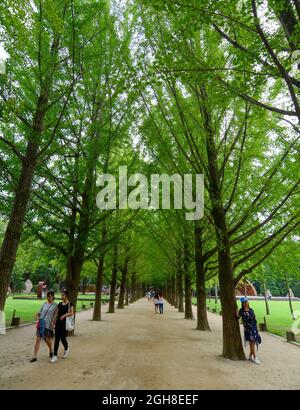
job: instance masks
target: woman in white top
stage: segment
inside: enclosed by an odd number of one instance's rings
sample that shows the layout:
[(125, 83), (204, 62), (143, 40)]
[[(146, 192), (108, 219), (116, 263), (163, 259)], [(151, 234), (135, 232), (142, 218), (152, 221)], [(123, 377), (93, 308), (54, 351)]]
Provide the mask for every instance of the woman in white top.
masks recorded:
[(162, 314), (163, 314), (163, 304), (164, 302), (162, 293), (159, 293), (158, 295), (158, 299), (159, 313)]

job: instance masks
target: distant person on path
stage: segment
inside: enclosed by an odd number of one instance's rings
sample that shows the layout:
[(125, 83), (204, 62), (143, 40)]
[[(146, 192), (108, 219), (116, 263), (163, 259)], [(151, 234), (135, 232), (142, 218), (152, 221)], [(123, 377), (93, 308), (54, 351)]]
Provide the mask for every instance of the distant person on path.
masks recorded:
[(254, 311), (249, 306), (248, 300), (246, 297), (242, 297), (241, 300), (242, 307), (240, 309), (238, 313), (238, 318), (242, 318), (242, 320), (244, 327), (244, 335), (245, 347), (248, 341), (250, 346), (250, 351), (249, 360), (257, 364), (260, 364), (260, 362), (256, 355), (255, 344), (258, 350), (258, 344), (262, 343), (261, 342), (261, 338), (258, 332), (256, 319)]
[(37, 323), (36, 332), (36, 340), (34, 348), (34, 355), (30, 362), (32, 363), (37, 361), (37, 355), (40, 347), (41, 339), (44, 339), (49, 349), (49, 356), (51, 360), (53, 356), (52, 341), (54, 335), (53, 328), (53, 324), (52, 324), (55, 313), (58, 305), (54, 301), (54, 291), (47, 291), (47, 302), (44, 303), (39, 311), (36, 316)]
[(159, 313), (162, 314), (163, 314), (163, 307), (164, 301), (162, 293), (159, 293), (158, 297)]
[(50, 363), (53, 363), (57, 361), (57, 357), (59, 345), (60, 341), (61, 341), (64, 347), (64, 358), (68, 357), (69, 351), (69, 346), (66, 338), (67, 334), (66, 325), (66, 317), (73, 316), (74, 312), (73, 304), (68, 300), (69, 293), (66, 289), (62, 293), (62, 302), (59, 303), (57, 307), (55, 316), (53, 322), (53, 326), (55, 326), (55, 336), (54, 353)]
[(158, 308), (159, 295), (158, 292), (155, 292), (153, 300), (154, 302), (155, 309), (155, 313), (158, 313), (159, 306)]

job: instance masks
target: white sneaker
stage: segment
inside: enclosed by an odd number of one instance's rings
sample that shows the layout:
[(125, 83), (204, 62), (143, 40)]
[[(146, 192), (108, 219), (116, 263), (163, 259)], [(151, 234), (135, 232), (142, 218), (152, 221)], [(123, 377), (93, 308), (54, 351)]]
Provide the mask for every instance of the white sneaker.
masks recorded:
[(56, 362), (57, 360), (57, 356), (53, 356), (50, 361), (52, 363)]
[(253, 355), (249, 355), (249, 356), (248, 360), (251, 361), (253, 361)]
[(69, 354), (70, 350), (68, 347), (68, 349), (64, 351), (64, 355), (63, 358), (66, 358)]
[(256, 357), (252, 360), (254, 362), (252, 363), (260, 364), (261, 363), (259, 359)]

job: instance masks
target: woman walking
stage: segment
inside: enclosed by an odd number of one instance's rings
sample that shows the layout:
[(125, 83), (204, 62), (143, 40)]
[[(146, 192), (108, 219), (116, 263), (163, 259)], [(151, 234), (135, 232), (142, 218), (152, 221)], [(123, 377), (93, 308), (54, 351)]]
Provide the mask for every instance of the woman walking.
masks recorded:
[(159, 313), (162, 314), (163, 314), (163, 307), (164, 301), (162, 293), (159, 293), (158, 295), (158, 299)]
[(36, 316), (37, 323), (36, 330), (36, 340), (34, 348), (34, 353), (33, 358), (29, 361), (32, 363), (37, 361), (37, 356), (40, 346), (41, 340), (43, 339), (47, 345), (49, 349), (49, 355), (50, 359), (53, 357), (52, 340), (54, 336), (53, 328), (53, 324), (52, 324), (55, 313), (58, 305), (54, 301), (54, 291), (47, 291), (47, 302), (44, 303), (39, 311)]
[(153, 300), (154, 302), (155, 309), (155, 313), (158, 313), (158, 308), (159, 308), (158, 306), (159, 296), (158, 292), (155, 292)]
[(65, 289), (62, 293), (62, 301), (58, 304), (57, 308), (53, 322), (53, 326), (55, 326), (55, 336), (54, 353), (52, 359), (50, 360), (52, 364), (57, 361), (57, 357), (59, 345), (60, 341), (61, 341), (64, 347), (64, 358), (68, 357), (69, 351), (69, 346), (66, 338), (67, 334), (66, 325), (66, 318), (74, 315), (73, 304), (68, 300), (69, 292)]
[(238, 318), (242, 318), (242, 320), (244, 327), (244, 333), (245, 347), (248, 341), (250, 346), (250, 351), (249, 360), (257, 364), (260, 364), (260, 362), (256, 355), (256, 350), (258, 346), (261, 342), (261, 338), (258, 332), (256, 319), (254, 311), (249, 306), (248, 299), (242, 296), (241, 301), (242, 306), (238, 313)]

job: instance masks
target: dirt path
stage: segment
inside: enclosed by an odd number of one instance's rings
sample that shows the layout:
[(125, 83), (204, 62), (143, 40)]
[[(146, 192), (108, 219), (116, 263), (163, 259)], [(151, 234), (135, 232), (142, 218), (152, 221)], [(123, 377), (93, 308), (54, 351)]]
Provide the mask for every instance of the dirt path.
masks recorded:
[(77, 317), (77, 335), (70, 339), (71, 349), (70, 356), (66, 359), (60, 358), (54, 365), (48, 362), (46, 346), (42, 346), (37, 363), (29, 363), (34, 341), (34, 326), (11, 330), (4, 336), (0, 336), (0, 389), (180, 389), (237, 389), (241, 388), (276, 389), (300, 389), (300, 348), (268, 334), (263, 334), (263, 342), (259, 352), (262, 362), (260, 366), (249, 362), (232, 362), (221, 357), (221, 317), (209, 313), (209, 319), (213, 332), (201, 332), (194, 330), (196, 321), (187, 321), (173, 308), (167, 305), (164, 315), (155, 315), (152, 303), (144, 299), (114, 314), (103, 313), (103, 322), (90, 321), (92, 314), (91, 310), (80, 313)]

